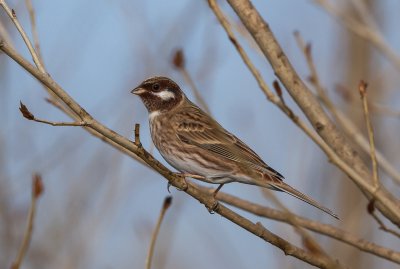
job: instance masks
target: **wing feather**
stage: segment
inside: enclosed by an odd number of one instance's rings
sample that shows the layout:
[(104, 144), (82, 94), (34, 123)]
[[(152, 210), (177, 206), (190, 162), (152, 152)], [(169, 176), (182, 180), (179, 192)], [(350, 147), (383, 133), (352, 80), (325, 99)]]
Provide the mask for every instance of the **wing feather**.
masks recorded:
[(176, 119), (175, 119), (178, 138), (183, 142), (200, 147), (209, 151), (209, 153), (217, 155), (224, 158), (264, 172), (276, 179), (282, 180), (283, 176), (279, 173), (270, 167), (252, 150), (248, 146), (235, 136), (227, 131), (213, 119), (193, 104), (191, 105), (175, 115)]

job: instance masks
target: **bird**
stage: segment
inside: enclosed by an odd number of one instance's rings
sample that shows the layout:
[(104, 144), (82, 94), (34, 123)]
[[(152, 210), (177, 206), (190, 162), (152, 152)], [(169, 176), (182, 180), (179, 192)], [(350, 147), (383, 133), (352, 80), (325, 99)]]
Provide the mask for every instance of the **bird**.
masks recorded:
[(338, 219), (337, 215), (330, 210), (284, 182), (284, 177), (278, 172), (266, 164), (259, 155), (237, 137), (225, 129), (213, 118), (188, 99), (177, 83), (167, 77), (155, 76), (145, 80), (130, 92), (139, 96), (148, 111), (151, 137), (154, 144), (164, 159), (184, 176), (219, 185), (214, 194), (218, 192), (224, 184), (234, 182), (254, 185), (289, 194), (313, 206)]

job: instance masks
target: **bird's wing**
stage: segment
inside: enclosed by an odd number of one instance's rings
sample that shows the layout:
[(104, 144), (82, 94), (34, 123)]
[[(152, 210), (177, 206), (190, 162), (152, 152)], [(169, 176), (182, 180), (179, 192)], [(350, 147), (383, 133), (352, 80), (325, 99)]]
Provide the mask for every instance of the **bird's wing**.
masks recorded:
[(208, 115), (192, 104), (190, 107), (187, 107), (175, 115), (176, 129), (178, 137), (181, 141), (208, 150), (210, 154), (215, 154), (219, 156), (242, 164), (247, 166), (264, 172), (276, 179), (282, 180), (283, 176), (279, 173), (270, 167), (252, 150), (248, 146), (235, 136), (230, 133)]

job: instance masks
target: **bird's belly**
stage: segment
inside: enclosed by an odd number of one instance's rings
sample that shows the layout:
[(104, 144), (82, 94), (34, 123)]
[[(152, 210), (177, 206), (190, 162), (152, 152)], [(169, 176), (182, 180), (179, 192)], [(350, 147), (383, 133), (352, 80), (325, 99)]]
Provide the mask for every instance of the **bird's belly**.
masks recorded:
[(201, 158), (191, 155), (193, 156), (180, 157), (173, 155), (162, 153), (161, 154), (166, 161), (172, 166), (178, 170), (183, 173), (187, 173), (192, 174), (199, 175), (207, 177), (208, 176), (213, 176), (220, 173), (217, 169), (213, 168), (206, 163), (202, 163), (202, 162), (198, 160)]

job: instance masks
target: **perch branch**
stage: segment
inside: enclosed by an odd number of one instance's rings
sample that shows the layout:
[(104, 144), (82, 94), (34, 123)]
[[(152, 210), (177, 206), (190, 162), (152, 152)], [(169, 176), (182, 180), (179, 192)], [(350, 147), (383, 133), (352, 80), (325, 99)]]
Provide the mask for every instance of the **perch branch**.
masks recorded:
[(215, 200), (212, 195), (206, 194), (191, 184), (185, 182), (184, 178), (173, 173), (141, 147), (138, 147), (132, 142), (103, 125), (98, 122), (88, 113), (74, 100), (49, 76), (41, 72), (15, 51), (4, 41), (0, 41), (0, 49), (27, 71), (57, 95), (72, 111), (80, 116), (82, 120), (86, 122), (89, 128), (99, 133), (109, 140), (142, 159), (146, 163), (161, 175), (168, 180), (171, 185), (179, 189), (181, 189), (204, 205), (209, 209), (214, 208), (214, 212), (220, 215), (253, 234), (281, 249), (286, 255), (290, 255), (320, 268), (332, 268), (330, 261), (295, 246), (271, 232), (260, 224), (256, 224), (238, 214), (237, 213), (222, 205), (215, 207)]

